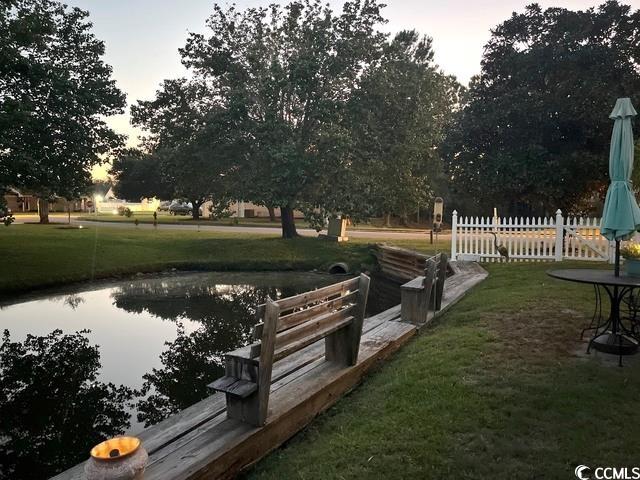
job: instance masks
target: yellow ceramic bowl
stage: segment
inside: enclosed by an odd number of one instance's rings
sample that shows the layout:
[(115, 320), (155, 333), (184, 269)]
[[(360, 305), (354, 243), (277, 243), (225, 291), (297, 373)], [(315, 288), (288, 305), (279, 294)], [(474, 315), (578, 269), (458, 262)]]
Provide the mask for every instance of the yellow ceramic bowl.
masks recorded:
[(100, 460), (113, 460), (120, 459), (135, 452), (139, 447), (141, 443), (140, 438), (124, 436), (109, 439), (93, 447), (90, 452), (91, 457)]

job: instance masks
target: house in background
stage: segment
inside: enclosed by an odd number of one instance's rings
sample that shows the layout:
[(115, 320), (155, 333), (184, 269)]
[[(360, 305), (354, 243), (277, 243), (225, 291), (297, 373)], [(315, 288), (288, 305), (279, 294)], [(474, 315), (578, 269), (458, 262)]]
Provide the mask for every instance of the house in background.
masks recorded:
[[(268, 208), (264, 206), (254, 204), (250, 202), (242, 201), (236, 201), (229, 206), (229, 212), (231, 213), (231, 217), (246, 218), (269, 218), (269, 213)], [(299, 219), (303, 218), (304, 214), (300, 211), (294, 209), (294, 218)], [(276, 217), (280, 217), (280, 209), (276, 207), (274, 211)], [(208, 209), (205, 209), (203, 204), (203, 211), (208, 213)], [(208, 201), (205, 205), (211, 204)]]
[[(38, 211), (38, 202), (39, 198), (37, 195), (21, 191), (13, 187), (9, 187), (4, 194), (5, 201), (9, 209), (14, 213), (26, 213)], [(89, 212), (92, 208), (92, 196), (86, 195), (79, 198), (68, 201), (61, 197), (57, 197), (52, 201), (49, 202), (49, 212), (66, 212), (70, 210), (72, 212)], [(112, 188), (109, 186), (108, 191)]]

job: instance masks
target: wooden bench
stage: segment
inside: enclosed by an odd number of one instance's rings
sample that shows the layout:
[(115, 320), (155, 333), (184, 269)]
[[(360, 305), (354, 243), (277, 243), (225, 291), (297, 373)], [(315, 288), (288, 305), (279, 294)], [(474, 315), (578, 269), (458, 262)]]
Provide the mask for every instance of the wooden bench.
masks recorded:
[(268, 299), (266, 303), (258, 307), (257, 317), (262, 321), (255, 326), (253, 334), (254, 343), (247, 346), (225, 354), (225, 375), (208, 386), (226, 394), (227, 416), (257, 426), (263, 426), (267, 419), (272, 370), (274, 363), (320, 340), (325, 340), (325, 360), (347, 367), (355, 365), (358, 355), (370, 279), (364, 274), (359, 277), (298, 295), (274, 301)]
[(372, 251), (377, 260), (380, 271), (384, 276), (393, 280), (399, 283), (403, 283), (413, 279), (418, 276), (424, 275), (427, 261), (430, 257), (421, 253), (398, 247), (378, 243)]
[(428, 319), (428, 310), (438, 311), (441, 309), (444, 284), (447, 276), (448, 262), (447, 254), (441, 253), (426, 260), (426, 266), (423, 275), (418, 276), (401, 286), (401, 320), (418, 325), (426, 323)]

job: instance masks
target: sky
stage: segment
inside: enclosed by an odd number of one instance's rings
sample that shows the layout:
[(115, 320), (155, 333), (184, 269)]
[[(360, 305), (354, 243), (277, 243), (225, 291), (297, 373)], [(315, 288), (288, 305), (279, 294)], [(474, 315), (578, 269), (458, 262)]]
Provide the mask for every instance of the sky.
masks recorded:
[[(206, 32), (205, 21), (212, 10), (213, 0), (65, 0), (67, 4), (89, 11), (95, 35), (106, 43), (105, 61), (113, 67), (113, 75), (120, 89), (126, 93), (128, 106), (140, 99), (152, 99), (162, 79), (180, 77), (186, 73), (180, 62), (178, 49), (184, 45), (189, 32)], [(514, 11), (521, 12), (531, 0), (387, 0), (383, 14), (389, 21), (382, 29), (391, 33), (404, 29), (414, 29), (433, 38), (435, 60), (442, 70), (457, 77), (459, 81), (466, 84), (472, 75), (479, 73), (483, 47), (490, 37), (490, 30), (510, 16)], [(129, 136), (129, 145), (134, 146), (141, 132), (129, 125), (129, 113), (109, 118), (108, 123), (117, 131)], [(592, 7), (605, 2), (590, 0), (539, 0), (541, 7), (563, 7), (576, 10)], [(236, 0), (238, 9), (269, 4), (273, 0)], [(328, 0), (335, 10), (340, 10), (344, 1)], [(107, 173), (103, 167), (93, 171), (95, 177), (104, 177)], [(640, 0), (626, 0), (635, 8), (640, 8)], [(232, 3), (222, 1), (222, 6)]]

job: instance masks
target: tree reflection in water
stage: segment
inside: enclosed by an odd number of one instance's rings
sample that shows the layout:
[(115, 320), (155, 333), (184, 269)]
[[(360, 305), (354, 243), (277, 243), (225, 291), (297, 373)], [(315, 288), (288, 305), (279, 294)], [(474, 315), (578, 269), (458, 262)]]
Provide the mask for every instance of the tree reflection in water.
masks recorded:
[(59, 329), (43, 337), (29, 335), (24, 342), (12, 342), (6, 329), (0, 347), (0, 478), (23, 479), (39, 479), (46, 478), (84, 459), (92, 446), (107, 438), (124, 432), (129, 426), (131, 403), (134, 393), (130, 388), (96, 381), (100, 365), (98, 347), (90, 345), (85, 335), (87, 330), (65, 335)]

